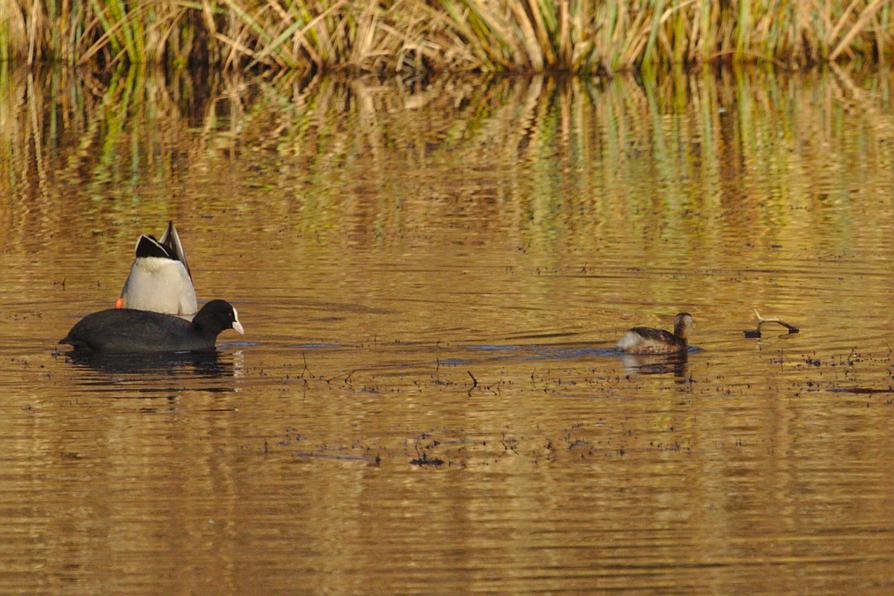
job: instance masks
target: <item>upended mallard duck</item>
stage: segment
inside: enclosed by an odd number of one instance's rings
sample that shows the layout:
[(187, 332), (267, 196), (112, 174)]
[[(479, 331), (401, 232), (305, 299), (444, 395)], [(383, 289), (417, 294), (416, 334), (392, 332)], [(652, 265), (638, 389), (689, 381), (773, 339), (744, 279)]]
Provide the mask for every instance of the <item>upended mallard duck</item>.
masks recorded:
[(159, 241), (150, 235), (141, 235), (135, 246), (135, 257), (130, 272), (115, 306), (121, 308), (141, 310), (192, 318), (197, 313), (197, 301), (190, 270), (181, 241), (173, 222), (169, 221), (167, 229)]

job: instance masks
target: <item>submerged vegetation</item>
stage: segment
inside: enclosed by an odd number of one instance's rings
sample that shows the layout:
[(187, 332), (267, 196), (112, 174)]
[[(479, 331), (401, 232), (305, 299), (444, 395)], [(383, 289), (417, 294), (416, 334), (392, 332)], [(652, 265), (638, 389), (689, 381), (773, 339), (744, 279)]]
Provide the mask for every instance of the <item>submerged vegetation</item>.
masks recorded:
[(0, 59), (34, 62), (48, 60), (75, 65), (106, 66), (116, 63), (158, 63), (174, 68), (197, 63), (234, 69), (259, 68), (313, 71), (348, 69), (369, 72), (487, 71), (560, 71), (609, 73), (636, 67), (647, 69), (670, 64), (770, 61), (793, 66), (844, 59), (888, 61), (894, 40), (890, 0), (549, 0), (170, 0), (94, 0), (88, 3), (65, 0), (0, 0)]

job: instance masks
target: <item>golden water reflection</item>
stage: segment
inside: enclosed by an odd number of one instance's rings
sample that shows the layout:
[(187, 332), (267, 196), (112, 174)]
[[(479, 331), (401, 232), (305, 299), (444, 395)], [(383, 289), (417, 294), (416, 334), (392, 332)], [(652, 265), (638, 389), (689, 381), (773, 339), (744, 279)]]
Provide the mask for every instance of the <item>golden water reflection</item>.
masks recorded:
[[(0, 384), (6, 397), (0, 405), (0, 587), (48, 591), (396, 591), (650, 589), (676, 591), (890, 591), (894, 564), (891, 315), (894, 208), (894, 133), (890, 73), (837, 70), (791, 74), (754, 70), (691, 73), (655, 79), (459, 79), (413, 88), (391, 80), (195, 78), (134, 70), (101, 77), (55, 70), (32, 74), (0, 68), (0, 268)], [(179, 225), (201, 299), (227, 298), (237, 305), (247, 336), (222, 336), (221, 352), (209, 359), (81, 360), (56, 352), (55, 342), (83, 314), (112, 305), (126, 275), (135, 236), (161, 230), (170, 217)], [(634, 323), (668, 327), (679, 309), (695, 314), (694, 350), (683, 362), (635, 362), (610, 352), (613, 340)], [(801, 334), (745, 339), (755, 308), (799, 325)]]

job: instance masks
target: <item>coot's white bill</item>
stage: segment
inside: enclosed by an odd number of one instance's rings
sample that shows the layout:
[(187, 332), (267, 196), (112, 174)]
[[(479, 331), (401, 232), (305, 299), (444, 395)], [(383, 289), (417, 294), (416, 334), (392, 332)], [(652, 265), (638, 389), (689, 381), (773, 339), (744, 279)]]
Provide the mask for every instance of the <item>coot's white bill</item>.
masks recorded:
[(240, 335), (244, 335), (244, 331), (243, 327), (241, 323), (238, 319), (238, 314), (236, 309), (232, 306), (233, 316), (234, 319), (232, 325), (232, 329), (239, 333)]

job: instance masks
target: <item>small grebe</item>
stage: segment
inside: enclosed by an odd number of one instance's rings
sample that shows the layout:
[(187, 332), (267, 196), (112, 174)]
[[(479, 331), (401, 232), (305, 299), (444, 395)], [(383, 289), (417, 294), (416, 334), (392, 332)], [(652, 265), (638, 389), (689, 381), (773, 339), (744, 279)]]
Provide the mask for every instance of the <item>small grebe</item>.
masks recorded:
[(635, 354), (668, 354), (686, 351), (688, 346), (687, 340), (689, 331), (693, 324), (693, 317), (686, 312), (675, 315), (674, 329), (673, 333), (663, 330), (645, 327), (635, 327), (628, 330), (617, 343), (617, 348), (624, 352)]

